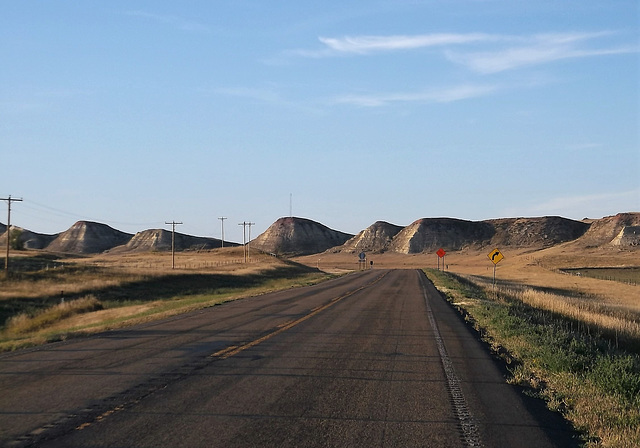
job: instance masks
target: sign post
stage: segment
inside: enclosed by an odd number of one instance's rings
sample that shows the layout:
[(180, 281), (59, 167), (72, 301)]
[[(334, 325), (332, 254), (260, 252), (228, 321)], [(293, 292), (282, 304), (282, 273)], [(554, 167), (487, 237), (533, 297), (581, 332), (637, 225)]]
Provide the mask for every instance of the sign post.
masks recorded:
[(495, 292), (496, 280), (496, 267), (499, 262), (504, 258), (504, 255), (499, 251), (500, 250), (496, 248), (488, 254), (488, 258), (492, 261), (493, 265), (493, 288)]
[(442, 258), (442, 262), (443, 272), (445, 271), (445, 261), (444, 256), (445, 258), (446, 252), (443, 248), (440, 248), (436, 253), (438, 256), (438, 269), (439, 271), (439, 266), (440, 258)]
[(359, 253), (359, 270), (364, 270), (366, 265), (365, 266), (366, 260), (366, 255), (364, 251), (363, 251)]

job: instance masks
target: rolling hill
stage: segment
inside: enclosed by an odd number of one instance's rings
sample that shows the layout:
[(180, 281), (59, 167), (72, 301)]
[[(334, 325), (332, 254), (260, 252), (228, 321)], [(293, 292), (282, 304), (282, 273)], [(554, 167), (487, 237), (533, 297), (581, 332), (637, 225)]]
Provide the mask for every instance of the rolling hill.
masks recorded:
[[(481, 221), (472, 221), (450, 218), (421, 218), (404, 227), (379, 220), (356, 235), (338, 231), (306, 218), (288, 217), (278, 219), (269, 228), (250, 243), (251, 247), (269, 253), (285, 256), (307, 255), (326, 251), (351, 253), (363, 251), (373, 253), (391, 252), (405, 254), (430, 253), (441, 247), (448, 251), (453, 251), (491, 246), (542, 249), (564, 243), (585, 249), (597, 247), (610, 248), (640, 249), (640, 213), (622, 213), (600, 219), (577, 221), (560, 217), (506, 218)], [(78, 254), (117, 253), (171, 250), (171, 232), (163, 229), (145, 230), (134, 235), (117, 230), (107, 225), (88, 221), (79, 221), (66, 231), (59, 234), (45, 235), (14, 227), (20, 231), (19, 239), (25, 249), (42, 250)], [(215, 238), (199, 237), (176, 233), (175, 248), (179, 251), (190, 250), (213, 249), (221, 246), (221, 241)], [(6, 244), (6, 226), (1, 224), (0, 246)], [(225, 246), (239, 245), (225, 241)]]
[(48, 251), (69, 253), (88, 254), (93, 254), (100, 253), (126, 243), (131, 239), (132, 235), (127, 233), (122, 232), (104, 224), (87, 221), (78, 221), (72, 227), (58, 235), (46, 248)]
[(264, 232), (251, 242), (251, 246), (260, 250), (278, 255), (304, 255), (322, 252), (336, 246), (341, 245), (354, 236), (353, 235), (331, 229), (319, 223), (305, 218), (285, 217), (277, 220)]

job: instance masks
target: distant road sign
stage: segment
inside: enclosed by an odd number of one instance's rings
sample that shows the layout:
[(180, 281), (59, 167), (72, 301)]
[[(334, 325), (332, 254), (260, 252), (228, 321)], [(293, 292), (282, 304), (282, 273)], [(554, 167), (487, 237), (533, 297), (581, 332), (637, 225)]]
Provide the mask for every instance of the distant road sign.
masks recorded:
[(488, 254), (488, 258), (496, 265), (504, 258), (503, 254), (496, 248)]
[(359, 259), (362, 261), (366, 260), (366, 255), (364, 251), (359, 254)]
[(447, 251), (445, 251), (441, 248), (435, 253), (441, 258), (443, 258), (445, 256), (446, 252)]

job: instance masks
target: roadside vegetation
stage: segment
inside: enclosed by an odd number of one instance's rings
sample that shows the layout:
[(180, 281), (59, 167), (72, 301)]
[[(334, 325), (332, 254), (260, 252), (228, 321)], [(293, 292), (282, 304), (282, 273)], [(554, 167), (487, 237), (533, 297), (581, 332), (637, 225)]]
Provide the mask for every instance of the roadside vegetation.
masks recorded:
[(228, 301), (283, 289), (313, 284), (330, 277), (318, 270), (297, 264), (284, 262), (266, 256), (262, 259), (255, 257), (256, 262), (225, 267), (225, 271), (203, 270), (172, 270), (144, 271), (114, 266), (104, 266), (61, 259), (31, 257), (21, 261), (23, 269), (8, 279), (0, 278), (0, 351), (7, 351), (130, 325), (216, 305)]
[(575, 268), (561, 269), (561, 271), (571, 275), (582, 276), (604, 280), (615, 281), (635, 285), (640, 284), (640, 267), (632, 266), (633, 267), (614, 268), (608, 267), (586, 268)]
[(561, 412), (583, 436), (585, 447), (605, 447), (628, 448), (640, 446), (640, 315), (605, 306), (592, 297), (573, 297), (565, 291), (549, 292), (514, 284), (493, 286), (486, 278), (445, 273), (431, 269), (425, 271), (436, 286), (476, 329), (506, 363), (511, 376), (510, 382), (524, 387), (526, 392), (544, 399), (550, 409)]

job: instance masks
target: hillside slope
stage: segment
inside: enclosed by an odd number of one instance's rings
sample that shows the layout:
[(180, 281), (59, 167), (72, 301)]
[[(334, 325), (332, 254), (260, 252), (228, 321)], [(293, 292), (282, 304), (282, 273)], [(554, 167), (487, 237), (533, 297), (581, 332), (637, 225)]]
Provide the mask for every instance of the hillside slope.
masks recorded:
[(422, 218), (403, 228), (379, 221), (340, 247), (335, 248), (335, 252), (353, 252), (360, 250), (374, 253), (391, 252), (409, 254), (428, 252), (434, 252), (440, 248), (450, 251), (489, 246), (514, 247), (540, 249), (580, 238), (587, 230), (590, 224), (559, 217), (542, 217), (538, 218), (509, 218), (481, 221), (471, 221), (449, 218)]
[(343, 252), (357, 252), (364, 251), (377, 253), (386, 251), (392, 240), (404, 228), (384, 221), (377, 221), (369, 227), (362, 231), (339, 247), (339, 250)]
[(639, 242), (633, 235), (634, 231), (634, 227), (640, 226), (640, 213), (621, 213), (593, 221), (584, 235), (573, 243), (584, 248), (590, 248), (609, 245), (622, 245), (637, 246)]
[(484, 221), (494, 226), (495, 233), (491, 240), (491, 245), (500, 246), (530, 247), (535, 248), (543, 248), (580, 238), (589, 228), (589, 224), (560, 217), (541, 217), (537, 218), (509, 218)]
[(354, 236), (353, 235), (331, 229), (319, 223), (308, 219), (295, 217), (285, 217), (277, 220), (264, 232), (251, 242), (251, 246), (265, 252), (280, 255), (302, 255), (322, 252), (333, 247), (341, 245)]
[(482, 245), (487, 244), (495, 233), (493, 226), (484, 222), (476, 222), (450, 218), (424, 218), (418, 220), (406, 227), (395, 236), (389, 247), (390, 251), (407, 254), (426, 252), (436, 252), (440, 247), (450, 251), (460, 250), (471, 245)]
[(66, 231), (58, 235), (46, 248), (48, 251), (83, 254), (93, 254), (100, 253), (118, 246), (125, 244), (131, 239), (133, 235), (119, 231), (107, 225), (99, 223), (87, 221), (78, 221)]
[[(135, 234), (125, 245), (114, 248), (109, 252), (134, 252), (157, 251), (166, 251), (171, 250), (172, 242), (172, 232), (164, 229), (149, 229)], [(188, 250), (201, 250), (217, 248), (221, 247), (221, 240), (212, 238), (192, 236), (175, 232), (175, 250), (179, 251)], [(225, 242), (225, 246), (234, 246), (237, 244)]]

